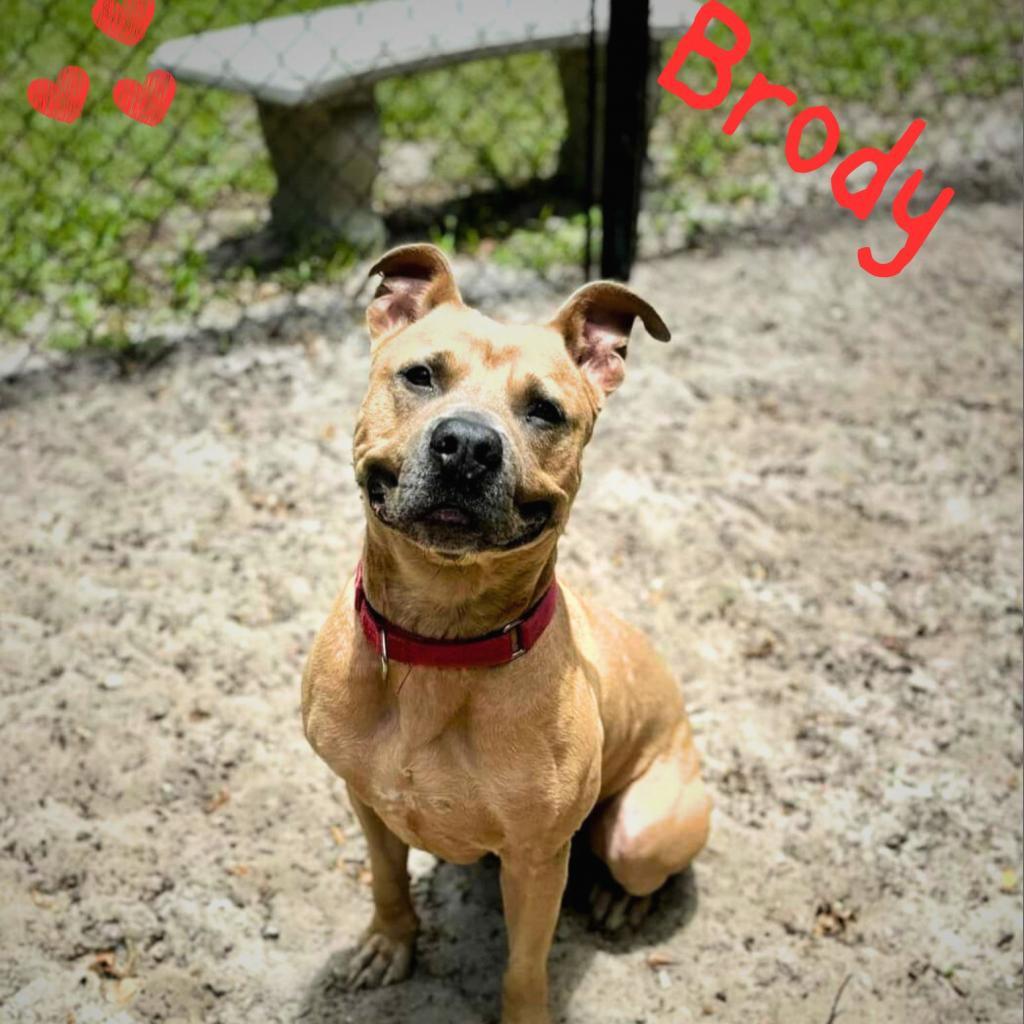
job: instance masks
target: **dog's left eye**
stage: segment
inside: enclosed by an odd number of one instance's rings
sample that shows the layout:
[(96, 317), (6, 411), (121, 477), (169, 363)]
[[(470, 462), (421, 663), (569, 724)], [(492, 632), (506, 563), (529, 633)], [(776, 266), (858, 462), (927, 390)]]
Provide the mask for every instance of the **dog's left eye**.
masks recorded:
[(406, 368), (400, 371), (400, 376), (407, 382), (417, 388), (428, 388), (432, 386), (433, 380), (431, 371), (428, 366), (418, 364)]
[(565, 422), (565, 415), (562, 409), (555, 403), (546, 399), (539, 399), (531, 402), (527, 410), (527, 418), (541, 422), (548, 425), (559, 425)]

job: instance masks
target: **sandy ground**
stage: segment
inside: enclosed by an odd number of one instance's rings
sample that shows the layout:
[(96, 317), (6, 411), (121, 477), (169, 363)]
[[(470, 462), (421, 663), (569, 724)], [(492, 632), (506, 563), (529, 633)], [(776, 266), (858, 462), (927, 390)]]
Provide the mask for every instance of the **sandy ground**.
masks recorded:
[[(881, 282), (856, 268), (855, 249), (886, 234), (882, 222), (811, 231), (773, 248), (729, 248), (642, 266), (634, 282), (659, 306), (678, 337), (669, 347), (636, 339), (625, 389), (611, 401), (588, 455), (586, 479), (562, 551), (561, 572), (648, 629), (679, 670), (718, 805), (711, 846), (640, 934), (612, 942), (589, 931), (579, 911), (564, 910), (551, 962), (559, 1021), (825, 1024), (845, 978), (838, 1020), (885, 1024), (1021, 1021), (1021, 208), (954, 204), (907, 273)], [(368, 362), (364, 338), (355, 333), (286, 346), (246, 345), (224, 355), (182, 351), (151, 372), (122, 380), (94, 365), (5, 385), (0, 394), (0, 565), (0, 1018), (7, 1024), (199, 1022), (230, 1024), (473, 1024), (496, 1021), (504, 939), (494, 865), (457, 868), (414, 855), (415, 893), (425, 921), (413, 980), (380, 993), (345, 995), (335, 974), (369, 914), (364, 844), (342, 790), (301, 737), (297, 687), (304, 654), (360, 544), (360, 514), (349, 465), (349, 437)]]

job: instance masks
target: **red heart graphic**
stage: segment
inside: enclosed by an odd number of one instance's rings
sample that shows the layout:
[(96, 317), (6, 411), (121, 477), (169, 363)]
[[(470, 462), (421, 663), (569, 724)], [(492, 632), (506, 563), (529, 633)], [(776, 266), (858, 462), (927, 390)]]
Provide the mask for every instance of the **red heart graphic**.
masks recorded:
[(92, 9), (92, 18), (97, 28), (109, 37), (128, 46), (134, 46), (144, 37), (154, 15), (156, 0), (97, 0)]
[(88, 74), (79, 66), (66, 66), (59, 73), (55, 82), (43, 78), (33, 80), (28, 87), (27, 92), (28, 99), (33, 108), (46, 117), (69, 124), (77, 120), (81, 113), (89, 90), (90, 83)]
[(174, 98), (176, 87), (175, 79), (168, 71), (157, 70), (148, 74), (144, 84), (128, 79), (120, 79), (113, 88), (113, 99), (118, 108), (128, 117), (146, 125), (156, 126), (163, 120)]

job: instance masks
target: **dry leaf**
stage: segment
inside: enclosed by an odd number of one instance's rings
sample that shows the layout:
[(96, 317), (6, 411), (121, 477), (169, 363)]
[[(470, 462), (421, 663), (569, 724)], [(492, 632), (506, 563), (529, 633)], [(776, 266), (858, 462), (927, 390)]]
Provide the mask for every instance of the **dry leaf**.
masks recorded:
[(96, 953), (88, 969), (102, 976), (109, 977), (120, 977), (117, 971), (115, 954), (111, 951)]
[(249, 875), (251, 872), (251, 868), (245, 864), (237, 864), (226, 868), (227, 872), (232, 875), (238, 877), (243, 877)]
[(372, 883), (372, 872), (368, 869), (363, 869), (360, 873), (358, 877), (360, 883), (366, 886), (370, 886)]
[(1000, 886), (1000, 890), (1005, 893), (1012, 893), (1016, 892), (1018, 884), (1018, 875), (1013, 869), (1004, 869), (1001, 874)]
[(910, 658), (907, 640), (901, 637), (890, 635), (883, 635), (879, 637), (879, 641), (882, 647), (906, 659)]
[(772, 636), (768, 634), (764, 634), (755, 639), (748, 645), (744, 651), (744, 657), (751, 660), (765, 658), (769, 656), (774, 650), (775, 645)]
[(118, 964), (115, 952), (111, 950), (96, 953), (88, 969), (105, 978), (120, 980), (131, 974), (134, 964), (131, 956), (125, 965)]
[(346, 841), (346, 836), (344, 832), (340, 827), (335, 825), (330, 828), (331, 835), (336, 845), (343, 846)]
[(838, 937), (845, 933), (849, 924), (856, 920), (856, 913), (843, 905), (841, 901), (835, 901), (834, 903), (824, 902), (818, 905), (813, 933), (817, 937)]
[(657, 951), (653, 951), (646, 957), (646, 963), (651, 969), (655, 969), (666, 966), (678, 963), (677, 959), (666, 953)]
[(209, 814), (214, 812), (223, 806), (229, 801), (230, 797), (229, 791), (226, 787), (222, 787), (215, 796), (210, 799), (204, 808), (205, 813)]
[(52, 909), (55, 905), (54, 899), (39, 892), (39, 890), (33, 887), (29, 892), (30, 897), (34, 905), (42, 909)]

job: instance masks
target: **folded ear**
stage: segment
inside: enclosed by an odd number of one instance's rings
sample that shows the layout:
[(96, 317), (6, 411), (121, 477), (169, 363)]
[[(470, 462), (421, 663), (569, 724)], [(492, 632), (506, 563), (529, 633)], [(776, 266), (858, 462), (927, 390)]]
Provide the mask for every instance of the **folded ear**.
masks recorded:
[(584, 286), (575, 292), (559, 310), (550, 324), (563, 334), (568, 349), (575, 361), (603, 394), (608, 395), (617, 388), (623, 379), (629, 338), (635, 318), (640, 317), (648, 333), (656, 339), (665, 342), (670, 340), (670, 332), (658, 313), (642, 298), (626, 286), (610, 281), (598, 281)]
[(431, 244), (411, 244), (390, 250), (370, 269), (369, 276), (381, 273), (382, 279), (367, 310), (367, 324), (373, 341), (398, 330), (419, 319), (435, 307), (444, 303), (462, 304), (450, 264), (442, 251)]

